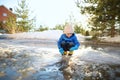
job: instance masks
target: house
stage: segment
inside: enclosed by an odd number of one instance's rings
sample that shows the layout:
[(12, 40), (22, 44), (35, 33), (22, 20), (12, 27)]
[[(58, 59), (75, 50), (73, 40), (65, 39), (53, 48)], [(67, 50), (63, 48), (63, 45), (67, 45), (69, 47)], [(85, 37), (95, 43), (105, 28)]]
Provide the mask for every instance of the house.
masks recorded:
[(12, 8), (9, 9), (4, 6), (5, 5), (0, 5), (0, 30), (4, 30), (5, 25), (6, 21), (9, 16), (12, 16), (16, 18), (16, 15), (12, 12)]

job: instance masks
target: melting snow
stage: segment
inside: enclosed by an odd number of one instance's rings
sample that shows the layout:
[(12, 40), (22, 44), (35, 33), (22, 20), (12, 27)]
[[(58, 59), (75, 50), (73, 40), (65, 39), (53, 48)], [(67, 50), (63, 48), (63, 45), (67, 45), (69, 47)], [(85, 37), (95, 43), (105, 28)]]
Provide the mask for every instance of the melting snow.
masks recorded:
[[(24, 47), (21, 47), (20, 43), (17, 43), (15, 39), (27, 39), (28, 41), (29, 42), (31, 38), (32, 39), (36, 39), (36, 42), (42, 39), (46, 42), (54, 40), (58, 40), (60, 36), (63, 32), (60, 30), (47, 30), (49, 31), (37, 32), (26, 32), (22, 33), (10, 34), (3, 34), (3, 36), (6, 36), (10, 38), (15, 38), (11, 40), (13, 40), (11, 44), (11, 42), (3, 41), (4, 42), (0, 43), (0, 47), (5, 47), (3, 46), (7, 45), (7, 47), (10, 51), (11, 49), (11, 48), (15, 50), (13, 51), (19, 52), (19, 50), (20, 50)], [(76, 50), (74, 55), (73, 56), (74, 59), (76, 60), (75, 58), (79, 59), (82, 60), (95, 62), (106, 63), (119, 63), (120, 61), (119, 56), (110, 55), (110, 54), (100, 51), (94, 50), (90, 48), (84, 48), (86, 49), (82, 49)], [(49, 64), (51, 62), (55, 63), (54, 62), (55, 60), (55, 62), (58, 60), (56, 59), (61, 57), (59, 52), (57, 48), (57, 47), (52, 48), (51, 46), (51, 48), (47, 48), (47, 46), (50, 44), (44, 44), (46, 45), (46, 49), (45, 47), (43, 48), (42, 48), (39, 46), (34, 46), (40, 49), (38, 49), (34, 48), (34, 49), (31, 46), (26, 46), (29, 47), (24, 49), (32, 49), (30, 53), (32, 53), (31, 56), (34, 53), (42, 52), (40, 53), (44, 52), (45, 55), (42, 55), (42, 58), (44, 58), (44, 62), (48, 63)], [(77, 34), (76, 34), (78, 38), (78, 40), (83, 41), (84, 41), (84, 37), (85, 38), (83, 35)], [(120, 37), (115, 37), (116, 42), (117, 40), (120, 41)], [(30, 44), (34, 44), (35, 43), (28, 43)], [(78, 55), (75, 57), (74, 57), (76, 54)], [(55, 56), (55, 55), (59, 55), (60, 56)], [(35, 55), (39, 55), (38, 54), (34, 54)], [(52, 44), (51, 42), (50, 46)], [(10, 43), (11, 45), (11, 46), (9, 45)], [(113, 40), (115, 39), (110, 39)], [(56, 45), (58, 44), (53, 44)], [(107, 41), (107, 38), (106, 39)], [(24, 43), (24, 40), (23, 41)], [(18, 47), (20, 48), (17, 48)], [(45, 54), (46, 53), (48, 54)]]

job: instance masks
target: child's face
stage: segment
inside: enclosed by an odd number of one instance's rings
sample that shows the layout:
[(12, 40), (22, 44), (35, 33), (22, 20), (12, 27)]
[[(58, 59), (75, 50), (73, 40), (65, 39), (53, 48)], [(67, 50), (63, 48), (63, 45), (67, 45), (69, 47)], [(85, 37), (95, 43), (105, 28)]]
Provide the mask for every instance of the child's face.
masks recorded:
[(68, 38), (72, 36), (72, 33), (66, 33), (66, 35)]

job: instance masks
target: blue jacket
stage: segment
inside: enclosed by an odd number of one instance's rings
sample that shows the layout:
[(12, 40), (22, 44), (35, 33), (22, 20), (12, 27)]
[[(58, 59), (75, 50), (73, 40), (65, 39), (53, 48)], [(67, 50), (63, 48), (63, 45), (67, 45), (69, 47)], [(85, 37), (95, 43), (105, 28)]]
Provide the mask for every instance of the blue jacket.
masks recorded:
[(68, 42), (73, 42), (76, 47), (77, 45), (77, 49), (80, 45), (80, 43), (79, 43), (75, 34), (74, 32), (71, 37), (68, 38), (65, 34), (62, 34), (57, 43), (59, 49), (63, 47), (61, 47), (61, 42), (64, 41), (70, 43)]

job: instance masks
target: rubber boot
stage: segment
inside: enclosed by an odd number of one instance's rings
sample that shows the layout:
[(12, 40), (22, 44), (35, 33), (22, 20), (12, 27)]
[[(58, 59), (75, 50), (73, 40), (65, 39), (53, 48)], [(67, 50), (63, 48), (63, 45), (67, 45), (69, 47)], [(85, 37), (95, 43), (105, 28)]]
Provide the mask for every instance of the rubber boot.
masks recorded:
[(67, 51), (64, 51), (64, 55), (67, 55)]
[(73, 53), (73, 51), (70, 51), (68, 55), (71, 56)]

